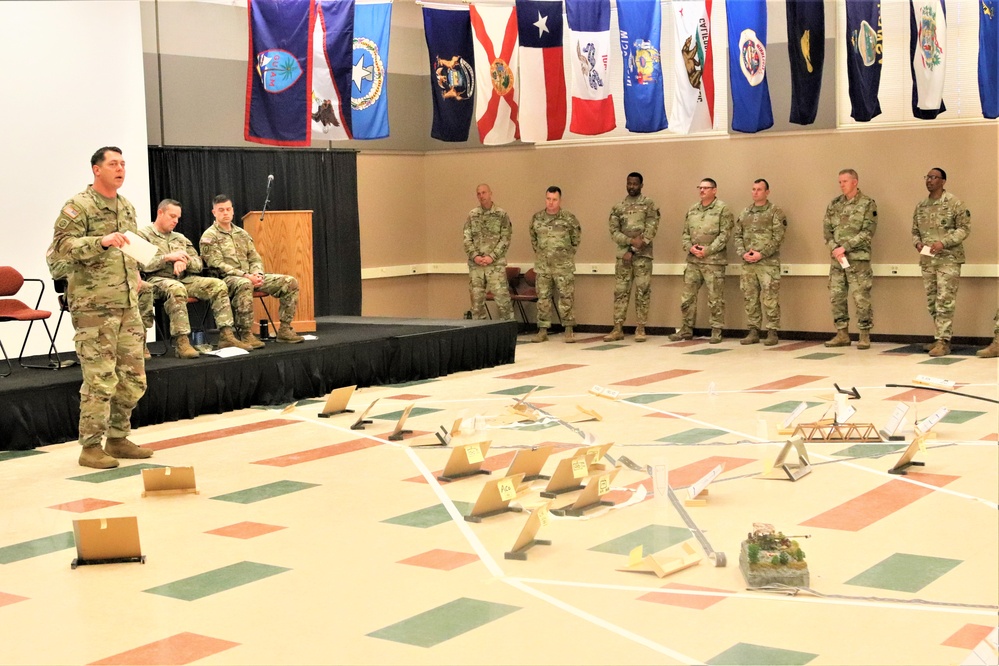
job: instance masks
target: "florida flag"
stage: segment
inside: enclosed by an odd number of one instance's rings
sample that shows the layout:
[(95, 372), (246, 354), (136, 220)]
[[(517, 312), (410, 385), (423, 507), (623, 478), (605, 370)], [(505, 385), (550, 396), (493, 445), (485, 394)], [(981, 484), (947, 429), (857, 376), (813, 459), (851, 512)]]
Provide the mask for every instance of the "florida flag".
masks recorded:
[(672, 3), (676, 36), (673, 61), (677, 81), (672, 116), (672, 130), (683, 134), (711, 130), (713, 126), (714, 93), (712, 39), (710, 26), (711, 0), (676, 0)]
[(942, 98), (945, 76), (947, 40), (946, 9), (943, 0), (912, 0), (910, 6), (910, 44), (911, 70), (913, 83), (912, 100), (912, 109), (914, 117), (921, 119), (933, 119), (946, 110)]
[(317, 12), (312, 41), (313, 58), (312, 95), (312, 138), (324, 140), (342, 140), (351, 138), (351, 79), (352, 67), (351, 54), (354, 26), (354, 0), (320, 0), (317, 4)]
[(505, 144), (519, 138), (517, 82), (518, 70), (518, 49), (517, 16), (514, 8), (508, 7), (470, 5), (470, 17), (473, 34), (475, 77), (481, 83), (475, 95), (476, 119), (481, 142), (486, 145)]
[(572, 110), (569, 131), (582, 135), (597, 135), (614, 130), (616, 123), (613, 102), (609, 89), (608, 68), (610, 48), (610, 0), (566, 0), (566, 14), (570, 32), (569, 46), (570, 52)]
[(563, 65), (563, 24), (561, 0), (517, 0), (516, 5), (520, 45), (519, 52), (519, 63), (520, 81), (518, 85), (520, 102), (519, 117), (521, 140), (531, 142), (553, 141), (562, 138), (565, 129), (567, 112), (566, 86)]

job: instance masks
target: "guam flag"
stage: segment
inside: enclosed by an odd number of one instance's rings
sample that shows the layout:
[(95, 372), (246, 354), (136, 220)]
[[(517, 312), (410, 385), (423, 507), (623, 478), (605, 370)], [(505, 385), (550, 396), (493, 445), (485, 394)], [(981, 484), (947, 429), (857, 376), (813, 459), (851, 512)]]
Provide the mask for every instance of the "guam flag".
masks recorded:
[(979, 38), (978, 81), (981, 104), (984, 117), (994, 119), (999, 117), (999, 23), (997, 23), (997, 0), (979, 0)]
[(351, 47), (354, 31), (354, 0), (318, 0), (317, 5), (317, 15), (313, 32), (312, 121), (312, 138), (324, 140), (342, 140), (352, 138), (351, 125), (350, 91), (352, 66)]
[(710, 27), (711, 0), (674, 0), (672, 4), (674, 13), (674, 23), (676, 34), (674, 54), (674, 66), (677, 84), (675, 101), (673, 109), (673, 130), (684, 134), (713, 129), (714, 90), (712, 37)]
[(881, 114), (881, 108), (878, 98), (883, 58), (882, 53), (880, 0), (846, 0), (847, 33), (847, 68), (851, 106), (851, 117), (860, 122), (866, 122)]
[(824, 44), (825, 40), (824, 23), (824, 0), (787, 0), (786, 5), (788, 47), (791, 79), (791, 108), (789, 122), (806, 126), (815, 122), (819, 103), (824, 59)]
[(533, 142), (553, 141), (562, 138), (566, 126), (567, 106), (566, 88), (563, 61), (563, 27), (562, 4), (560, 0), (517, 0), (516, 7), (520, 45), (519, 52), (520, 92), (520, 127), (522, 140)]
[(471, 5), (469, 16), (472, 27), (477, 79), (492, 84), (488, 87), (480, 87), (476, 94), (475, 104), (477, 125), (481, 142), (486, 145), (506, 144), (520, 138), (518, 119), (518, 26), (515, 8), (484, 5)]
[(597, 135), (613, 130), (616, 125), (613, 102), (609, 89), (608, 66), (610, 47), (610, 0), (566, 0), (566, 14), (570, 32), (569, 48), (570, 52), (572, 110), (570, 122), (570, 132), (583, 135)]
[(948, 49), (947, 42), (946, 9), (943, 0), (910, 0), (910, 68), (913, 82), (912, 97), (912, 109), (914, 117), (921, 119), (933, 119), (946, 110), (942, 97), (945, 78), (945, 68)]
[(468, 9), (464, 7), (448, 8), (434, 8), (423, 6), (424, 26), (429, 55), (430, 75), (430, 88), (433, 105), (432, 138), (448, 142), (462, 142), (467, 141), (474, 110), (474, 96), (476, 86), (471, 26)]
[(389, 37), (392, 9), (392, 2), (374, 3), (355, 3), (351, 87), (352, 130), (355, 139), (377, 139), (389, 136), (388, 103), (387, 85), (388, 81)]
[(733, 103), (732, 130), (753, 133), (773, 127), (773, 118), (766, 72), (767, 14), (766, 0), (728, 0), (726, 4), (728, 22), (731, 84)]
[(313, 0), (286, 0), (281, 3), (257, 0), (248, 0), (247, 5), (249, 20), (249, 43), (244, 130), (244, 138), (248, 141), (272, 145), (295, 146), (309, 146), (310, 140), (312, 81), (312, 55), (310, 41), (315, 17)]
[(660, 131), (668, 127), (664, 101), (663, 80), (660, 52), (661, 12), (660, 0), (617, 0), (620, 42), (624, 74), (624, 104), (627, 130), (637, 133), (647, 133)]

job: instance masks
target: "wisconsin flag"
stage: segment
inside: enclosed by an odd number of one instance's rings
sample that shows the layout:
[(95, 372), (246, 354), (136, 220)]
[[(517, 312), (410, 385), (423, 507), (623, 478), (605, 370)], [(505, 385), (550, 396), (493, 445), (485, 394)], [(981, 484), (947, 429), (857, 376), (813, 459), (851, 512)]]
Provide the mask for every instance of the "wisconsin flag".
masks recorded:
[(946, 11), (943, 0), (910, 0), (910, 66), (913, 84), (912, 93), (912, 109), (914, 117), (921, 119), (933, 119), (946, 110), (942, 98), (945, 76), (947, 45)]
[(388, 87), (389, 36), (392, 10), (392, 2), (356, 3), (354, 11), (354, 31), (353, 36), (351, 88), (352, 128), (354, 139), (377, 139), (389, 136), (388, 105)]
[(350, 56), (354, 29), (354, 0), (318, 0), (311, 48), (313, 53), (311, 118), (312, 138), (324, 140), (342, 140), (352, 138), (350, 96), (352, 61)]
[(753, 133), (773, 127), (773, 116), (766, 74), (767, 13), (766, 0), (727, 0), (726, 5), (728, 22), (730, 65), (730, 76), (733, 104), (732, 130)]
[(673, 8), (676, 37), (675, 42), (676, 46), (673, 59), (677, 83), (672, 114), (672, 130), (683, 134), (710, 130), (713, 126), (714, 91), (712, 38), (710, 28), (711, 0), (674, 0), (671, 4)]
[(815, 122), (819, 103), (824, 59), (825, 25), (823, 0), (786, 0), (786, 7), (788, 48), (791, 78), (791, 106), (789, 122), (806, 126)]
[(569, 131), (582, 135), (597, 135), (613, 130), (616, 125), (613, 101), (609, 91), (608, 66), (610, 47), (610, 0), (566, 0), (566, 14), (570, 32), (569, 46), (570, 54), (572, 108)]
[(661, 11), (660, 0), (617, 0), (620, 43), (624, 74), (624, 104), (627, 130), (637, 133), (647, 133), (660, 131), (668, 127), (665, 109), (660, 48), (661, 26)]
[(978, 81), (981, 104), (984, 117), (994, 119), (999, 117), (999, 23), (997, 23), (997, 0), (980, 0), (979, 7), (979, 38)]
[(468, 9), (464, 7), (450, 8), (432, 8), (425, 5), (423, 9), (424, 26), (429, 55), (430, 75), (430, 88), (433, 105), (432, 138), (447, 142), (462, 142), (467, 141), (474, 110), (475, 79), (472, 35)]
[(553, 141), (562, 138), (566, 126), (567, 106), (567, 95), (563, 65), (563, 25), (561, 0), (517, 0), (516, 5), (519, 39), (519, 58), (520, 134), (523, 141), (536, 142)]
[(518, 49), (517, 16), (514, 8), (508, 7), (471, 5), (470, 10), (477, 81), (491, 83), (490, 87), (480, 87), (475, 97), (476, 119), (481, 142), (486, 145), (505, 144), (519, 138), (517, 82), (518, 70)]
[(866, 122), (881, 114), (881, 110), (878, 98), (882, 65), (881, 13), (879, 0), (846, 0), (847, 34), (847, 68), (851, 108), (851, 117), (860, 122)]
[(249, 42), (244, 129), (244, 138), (248, 141), (271, 145), (306, 146), (310, 145), (312, 55), (310, 41), (315, 15), (312, 0), (289, 0), (279, 3), (257, 0), (248, 0)]

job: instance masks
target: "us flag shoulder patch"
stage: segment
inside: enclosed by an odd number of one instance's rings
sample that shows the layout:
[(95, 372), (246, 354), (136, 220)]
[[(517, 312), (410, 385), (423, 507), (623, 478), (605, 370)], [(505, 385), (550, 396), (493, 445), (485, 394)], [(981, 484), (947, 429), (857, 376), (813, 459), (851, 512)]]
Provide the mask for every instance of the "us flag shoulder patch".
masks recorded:
[(78, 217), (79, 213), (72, 205), (68, 204), (61, 210), (64, 214), (73, 219), (75, 219)]

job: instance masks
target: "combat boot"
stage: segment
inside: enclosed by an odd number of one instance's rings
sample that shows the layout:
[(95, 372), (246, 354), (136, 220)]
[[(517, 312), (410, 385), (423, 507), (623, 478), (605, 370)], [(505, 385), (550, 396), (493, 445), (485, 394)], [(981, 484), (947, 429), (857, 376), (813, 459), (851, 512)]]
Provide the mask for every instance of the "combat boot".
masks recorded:
[(767, 331), (767, 336), (763, 342), (763, 346), (774, 346), (778, 344), (778, 335), (776, 330), (772, 329)]
[(151, 457), (154, 453), (152, 449), (137, 446), (126, 438), (109, 438), (106, 439), (105, 452), (109, 455), (115, 458), (128, 459), (142, 459)]
[(118, 467), (119, 463), (115, 458), (106, 454), (99, 444), (83, 447), (78, 461), (80, 466), (101, 469), (108, 469)]
[(604, 342), (610, 342), (619, 341), (624, 338), (623, 327), (621, 323), (615, 323), (612, 331), (607, 335), (603, 337)]
[(859, 335), (857, 349), (862, 350), (869, 349), (871, 345), (870, 340), (870, 334), (868, 330), (860, 330)]
[(709, 341), (709, 344), (717, 344), (722, 342), (722, 329), (718, 328), (713, 328), (711, 334)]
[(547, 328), (539, 328), (537, 333), (531, 339), (531, 343), (542, 343), (548, 340), (547, 332)]
[(276, 337), (276, 341), (282, 343), (289, 343), (291, 344), (304, 342), (304, 338), (296, 333), (290, 324), (282, 324), (279, 329)]
[(936, 340), (932, 341), (934, 342), (924, 343), (921, 347), (924, 352), (928, 352), (932, 350), (936, 344)]
[(755, 344), (760, 342), (759, 332), (757, 328), (750, 327), (747, 334), (744, 338), (740, 340), (740, 344), (745, 345)]
[(248, 351), (253, 349), (252, 345), (241, 341), (235, 336), (234, 331), (232, 327), (225, 327), (221, 329), (218, 344), (219, 349), (234, 347)]
[(570, 344), (576, 342), (574, 335), (573, 326), (566, 326), (564, 332), (564, 336), (563, 341)]
[(674, 333), (667, 336), (669, 341), (675, 342), (683, 340), (691, 340), (693, 336), (691, 329), (686, 327), (682, 327), (677, 329)]
[(837, 329), (836, 335), (832, 338), (824, 343), (824, 346), (829, 347), (843, 347), (851, 345), (851, 341), (846, 328)]
[(250, 331), (248, 330), (243, 332), (243, 334), (238, 336), (240, 341), (245, 344), (249, 345), (251, 349), (257, 349), (265, 347), (265, 343)]
[(636, 343), (640, 343), (645, 342), (647, 338), (644, 324), (637, 324), (634, 339)]
[(949, 340), (943, 339), (936, 340), (934, 347), (929, 352), (929, 357), (940, 357), (949, 355), (951, 351)]
[(976, 352), (976, 356), (982, 358), (994, 358), (999, 357), (999, 335), (996, 335), (990, 345)]
[(200, 355), (198, 351), (191, 346), (188, 335), (178, 335), (174, 337), (174, 351), (177, 358), (184, 359), (189, 359), (198, 358)]

